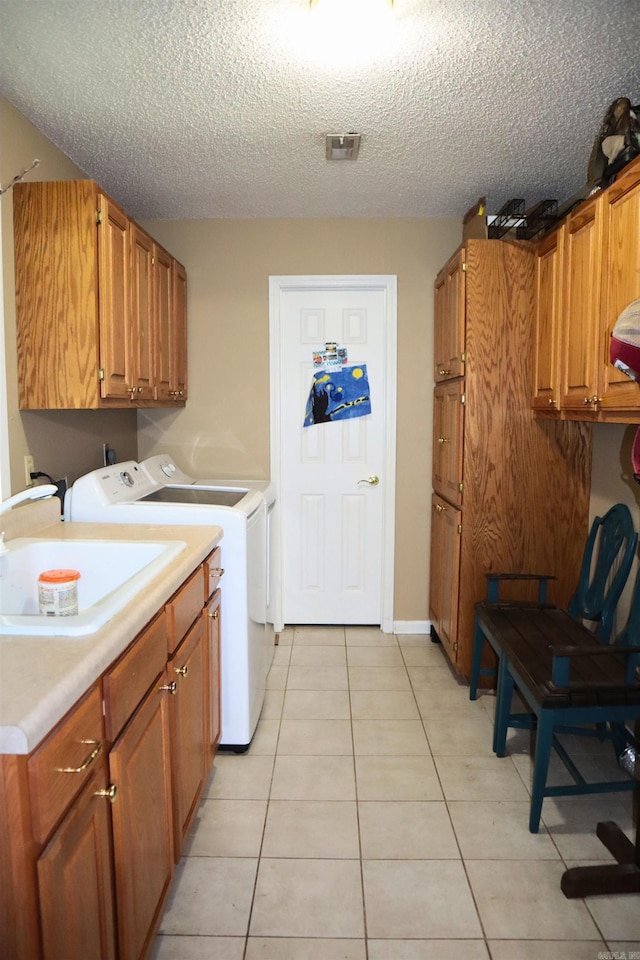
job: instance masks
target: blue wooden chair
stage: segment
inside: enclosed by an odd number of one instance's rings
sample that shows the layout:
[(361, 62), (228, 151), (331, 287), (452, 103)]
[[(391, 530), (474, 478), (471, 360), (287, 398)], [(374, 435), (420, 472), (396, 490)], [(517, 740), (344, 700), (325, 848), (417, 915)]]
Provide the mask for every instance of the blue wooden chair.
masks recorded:
[[(478, 603), (480, 623), (484, 620), (483, 629), (501, 643), (501, 651), (494, 732), (494, 750), (499, 757), (505, 756), (508, 727), (535, 728), (536, 734), (529, 826), (530, 832), (537, 832), (544, 797), (634, 790), (638, 781), (616, 779), (598, 782), (586, 782), (556, 735), (563, 733), (612, 739), (618, 757), (626, 744), (639, 746), (626, 724), (640, 718), (640, 573), (636, 579), (628, 622), (613, 644), (601, 643), (594, 634), (564, 612), (551, 608), (501, 607)], [(546, 787), (551, 748), (556, 751), (574, 780), (574, 784)], [(522, 714), (511, 713), (511, 703), (515, 686), (530, 713)], [(550, 642), (546, 647), (539, 642), (542, 636)]]
[[(638, 538), (629, 509), (624, 504), (618, 503), (611, 507), (603, 517), (596, 517), (592, 524), (583, 555), (578, 586), (566, 609), (573, 618), (594, 624), (596, 636), (605, 644), (610, 641), (617, 604), (627, 581), (635, 553)], [(538, 581), (538, 606), (547, 603), (547, 583), (555, 577), (545, 574), (501, 574), (487, 574), (487, 603), (502, 603), (499, 592), (502, 581)], [(476, 700), (480, 675), (488, 675), (497, 680), (499, 669), (481, 668), (482, 653), (485, 639), (476, 622), (473, 642), (470, 681), (470, 700)], [(499, 662), (501, 652), (494, 647)], [(508, 600), (509, 605), (517, 602)]]

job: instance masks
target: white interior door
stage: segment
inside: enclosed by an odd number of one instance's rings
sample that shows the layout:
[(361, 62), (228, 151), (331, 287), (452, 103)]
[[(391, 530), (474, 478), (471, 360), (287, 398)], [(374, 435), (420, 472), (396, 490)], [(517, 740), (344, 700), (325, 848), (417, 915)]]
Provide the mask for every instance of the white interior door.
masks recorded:
[[(396, 277), (283, 277), (271, 279), (272, 458), (272, 471), (279, 491), (282, 570), (282, 622), (290, 624), (378, 624), (391, 632), (393, 619), (393, 533), (395, 474)], [(330, 341), (348, 349), (348, 367), (366, 364), (371, 400), (371, 414), (303, 427), (305, 409), (313, 381), (313, 354)]]

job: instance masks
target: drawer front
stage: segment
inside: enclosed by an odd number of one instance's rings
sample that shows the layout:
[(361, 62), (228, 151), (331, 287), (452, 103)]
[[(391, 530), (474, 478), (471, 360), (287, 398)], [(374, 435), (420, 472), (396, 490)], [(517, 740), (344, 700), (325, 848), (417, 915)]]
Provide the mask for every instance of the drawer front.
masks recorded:
[(28, 770), (34, 835), (37, 842), (43, 843), (60, 817), (90, 777), (103, 748), (103, 733), (102, 700), (100, 688), (95, 686), (50, 735), (28, 760)]
[(204, 604), (203, 589), (203, 575), (201, 565), (192, 575), (173, 598), (167, 604), (165, 608), (167, 617), (168, 635), (168, 649), (170, 653), (174, 651), (201, 612)]
[(113, 742), (138, 706), (151, 685), (163, 671), (166, 663), (168, 643), (166, 614), (163, 612), (134, 642), (111, 670), (104, 676), (105, 730), (107, 739)]
[(210, 598), (219, 586), (224, 570), (221, 566), (221, 548), (217, 547), (204, 561), (205, 590), (205, 602)]

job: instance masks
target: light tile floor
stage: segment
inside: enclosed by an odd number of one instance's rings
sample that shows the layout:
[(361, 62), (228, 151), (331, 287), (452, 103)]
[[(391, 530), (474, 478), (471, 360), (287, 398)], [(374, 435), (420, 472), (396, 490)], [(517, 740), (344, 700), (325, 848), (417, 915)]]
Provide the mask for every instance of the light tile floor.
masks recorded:
[[(260, 725), (246, 755), (218, 754), (173, 885), (152, 955), (153, 960), (515, 960), (592, 960), (640, 951), (640, 902), (637, 895), (566, 900), (559, 888), (565, 867), (612, 859), (594, 835), (598, 819), (614, 819), (633, 837), (631, 794), (545, 799), (539, 835), (529, 834), (530, 735), (511, 731), (508, 758), (496, 759), (491, 750), (493, 697), (486, 694), (473, 704), (447, 664), (442, 649), (423, 636), (388, 636), (371, 627), (303, 627), (285, 630), (276, 651)], [(571, 748), (593, 772), (616, 765), (611, 746), (572, 737)], [(553, 777), (563, 778), (565, 768), (553, 766)]]

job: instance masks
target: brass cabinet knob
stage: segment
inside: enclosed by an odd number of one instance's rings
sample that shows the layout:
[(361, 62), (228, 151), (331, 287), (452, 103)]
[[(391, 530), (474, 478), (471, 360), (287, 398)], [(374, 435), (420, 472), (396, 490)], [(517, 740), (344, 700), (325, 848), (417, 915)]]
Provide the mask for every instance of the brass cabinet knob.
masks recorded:
[(167, 691), (173, 695), (175, 695), (177, 691), (177, 685), (176, 681), (173, 681), (167, 685), (163, 685), (159, 687), (159, 691)]
[(217, 607), (214, 611), (209, 613), (208, 615), (210, 619), (217, 620), (219, 617), (219, 610)]
[(439, 371), (439, 375), (442, 376), (447, 376), (452, 372), (448, 369), (440, 368)]
[(436, 512), (441, 513), (445, 511), (446, 507), (440, 504), (435, 504), (434, 507), (436, 511)]
[(81, 773), (91, 765), (100, 753), (102, 749), (102, 743), (91, 740), (82, 740), (81, 743), (94, 746), (94, 748), (89, 755), (81, 765), (77, 767), (56, 768), (57, 772), (68, 773)]
[(549, 398), (548, 401), (548, 405), (551, 406), (555, 406), (556, 404), (556, 400), (552, 398)]
[(186, 677), (188, 674), (188, 665), (184, 665), (184, 666), (178, 668), (174, 668), (176, 674), (181, 675), (179, 676)]
[(94, 793), (94, 796), (99, 797), (104, 797), (108, 799), (110, 803), (114, 803), (117, 798), (118, 789), (116, 785), (112, 783), (108, 788), (99, 790)]

